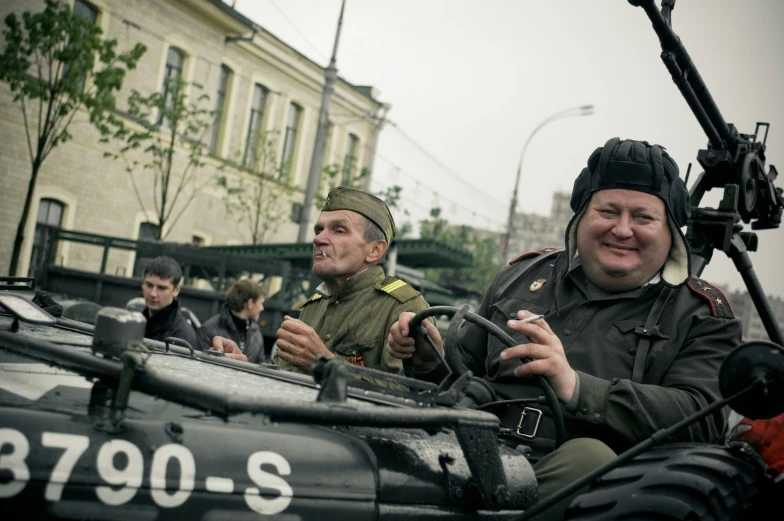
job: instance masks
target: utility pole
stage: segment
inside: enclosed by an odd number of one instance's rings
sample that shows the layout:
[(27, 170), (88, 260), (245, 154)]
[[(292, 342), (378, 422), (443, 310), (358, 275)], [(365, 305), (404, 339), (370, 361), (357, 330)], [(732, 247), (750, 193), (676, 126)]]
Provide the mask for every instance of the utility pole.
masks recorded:
[(320, 181), (323, 158), (329, 127), (329, 119), (328, 112), (331, 99), (334, 89), (334, 85), (337, 78), (336, 56), (343, 18), (345, 4), (345, 0), (342, 1), (332, 55), (329, 64), (325, 70), (325, 82), (323, 90), (317, 130), (303, 206), (300, 218), (297, 242), (306, 242), (310, 231), (309, 225), (311, 210)]
[(391, 107), (391, 104), (384, 103), (374, 117), (378, 122), (372, 137), (370, 145), (368, 148), (369, 156), (365, 161), (366, 165), (370, 168), (371, 175), (366, 176), (363, 182), (363, 190), (369, 191), (372, 174), (374, 170), (375, 160), (377, 147), (382, 129), (386, 120), (386, 115)]

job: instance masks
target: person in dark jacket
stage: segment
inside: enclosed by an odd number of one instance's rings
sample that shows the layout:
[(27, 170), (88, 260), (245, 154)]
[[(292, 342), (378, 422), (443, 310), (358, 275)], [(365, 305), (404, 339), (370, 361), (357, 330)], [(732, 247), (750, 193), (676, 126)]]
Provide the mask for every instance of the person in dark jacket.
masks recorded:
[(263, 304), (265, 297), (262, 285), (250, 279), (243, 279), (234, 283), (227, 293), (226, 300), (219, 313), (206, 321), (198, 331), (198, 347), (202, 350), (209, 350), (212, 346), (214, 336), (218, 336), (230, 339), (236, 343), (249, 362), (256, 363), (265, 363), (265, 353), (262, 333), (258, 322), (259, 316), (263, 309)]
[(195, 349), (197, 345), (196, 331), (181, 311), (179, 302), (176, 298), (181, 289), (182, 271), (180, 265), (172, 258), (164, 256), (154, 258), (144, 269), (142, 291), (145, 304), (145, 308), (142, 313), (147, 320), (145, 333), (145, 337), (163, 342), (167, 337), (176, 337), (187, 341)]
[[(473, 323), (465, 323), (458, 332), (458, 354), (474, 374), (485, 378), (500, 400), (533, 399), (526, 404), (502, 405), (496, 410), (502, 425), (520, 436), (515, 442), (532, 448), (540, 499), (548, 496), (663, 428), (669, 427), (719, 400), (718, 371), (727, 354), (741, 342), (741, 326), (722, 291), (691, 274), (689, 246), (681, 230), (690, 216), (689, 195), (676, 164), (662, 147), (642, 141), (612, 139), (594, 151), (575, 182), (570, 205), (575, 213), (565, 232), (565, 250), (549, 249), (522, 255), (498, 272), (476, 313), (507, 331), (518, 345), (510, 348)], [(387, 348), (393, 356), (410, 359), (420, 378), (439, 381), (445, 370), (427, 347), (406, 336), (410, 315), (402, 314), (399, 322), (392, 326)], [(570, 439), (554, 451), (553, 424), (544, 407), (535, 403), (542, 391), (530, 381), (535, 374), (546, 378), (561, 403)], [(679, 441), (718, 442), (727, 423), (726, 410), (720, 410), (676, 434)], [(573, 496), (537, 516), (537, 520), (560, 519)], [(442, 342), (435, 328), (427, 328), (438, 345)], [(536, 315), (543, 317), (526, 324), (523, 319)]]

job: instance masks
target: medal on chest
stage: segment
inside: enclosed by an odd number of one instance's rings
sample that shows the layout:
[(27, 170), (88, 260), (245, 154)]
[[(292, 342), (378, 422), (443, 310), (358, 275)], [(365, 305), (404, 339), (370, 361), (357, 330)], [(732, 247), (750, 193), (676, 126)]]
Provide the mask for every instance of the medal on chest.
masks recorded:
[(543, 286), (547, 281), (546, 279), (542, 278), (536, 280), (530, 285), (529, 289), (531, 292), (535, 292), (542, 288)]

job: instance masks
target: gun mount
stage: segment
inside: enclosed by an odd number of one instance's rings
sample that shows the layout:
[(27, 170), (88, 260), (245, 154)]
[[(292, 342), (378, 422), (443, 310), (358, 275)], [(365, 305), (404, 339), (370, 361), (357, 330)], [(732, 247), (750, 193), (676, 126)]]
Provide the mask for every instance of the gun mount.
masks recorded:
[[(781, 188), (773, 186), (778, 174), (773, 164), (766, 173), (766, 145), (769, 123), (757, 122), (754, 134), (743, 134), (733, 125), (726, 122), (685, 47), (672, 28), (672, 14), (676, 0), (663, 0), (661, 10), (656, 5), (655, 0), (629, 0), (630, 5), (644, 8), (660, 41), (662, 49), (661, 57), (671, 76), (708, 138), (707, 148), (698, 151), (697, 160), (704, 170), (690, 189), (690, 199), (692, 214), (687, 226), (687, 238), (692, 252), (691, 261), (693, 274), (699, 275), (710, 260), (714, 249), (721, 250), (730, 257), (741, 275), (769, 336), (775, 343), (784, 344), (784, 338), (754, 271), (748, 252), (756, 250), (758, 240), (755, 232), (743, 232), (741, 221), (751, 225), (752, 230), (774, 229), (780, 227), (784, 205)], [(724, 194), (718, 209), (699, 207), (704, 194), (713, 188), (724, 188)]]

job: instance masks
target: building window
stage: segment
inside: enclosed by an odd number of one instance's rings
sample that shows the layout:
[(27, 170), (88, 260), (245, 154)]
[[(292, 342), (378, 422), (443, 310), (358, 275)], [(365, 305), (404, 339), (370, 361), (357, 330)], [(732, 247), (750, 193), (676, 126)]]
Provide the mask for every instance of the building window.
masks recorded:
[(245, 153), (243, 159), (243, 167), (251, 169), (256, 167), (258, 160), (258, 148), (260, 144), (263, 115), (269, 90), (260, 84), (255, 84), (251, 106), (250, 115), (246, 139), (246, 144)]
[(49, 244), (50, 230), (47, 226), (60, 226), (61, 224), (64, 206), (62, 202), (52, 199), (41, 199), (39, 205), (30, 263), (29, 276), (35, 277), (40, 273), (40, 269), (45, 259), (46, 251)]
[(283, 182), (289, 179), (296, 143), (298, 128), (300, 123), (302, 108), (293, 101), (290, 105), (284, 139), (280, 170), (281, 173), (280, 178)]
[[(180, 82), (182, 79), (185, 56), (184, 51), (172, 46), (168, 49), (162, 93), (165, 108), (172, 106), (174, 97), (177, 95), (176, 89), (180, 87)], [(159, 125), (167, 126), (165, 119), (165, 112), (161, 111), (158, 120)]]
[(219, 142), (223, 124), (225, 120), (224, 115), (228, 97), (227, 95), (232, 75), (232, 70), (225, 65), (222, 65), (220, 71), (219, 85), (218, 87), (215, 112), (210, 132), (210, 141), (209, 145), (211, 153), (217, 154)]
[(359, 138), (353, 134), (349, 134), (343, 168), (342, 179), (342, 184), (347, 185), (351, 180), (352, 175), (354, 173), (356, 166), (359, 143)]
[(97, 20), (98, 14), (98, 10), (94, 6), (89, 3), (82, 0), (74, 0), (73, 15), (81, 16), (87, 19), (92, 23), (95, 24)]
[[(139, 225), (137, 237), (139, 241), (155, 241), (159, 239), (159, 225), (151, 222), (143, 222)], [(151, 257), (145, 257), (141, 254), (137, 254), (134, 262), (133, 273), (133, 277), (142, 277), (144, 270), (147, 265), (151, 261)]]
[[(89, 3), (82, 0), (75, 0), (73, 8), (73, 15), (85, 18), (89, 23), (94, 25), (97, 21), (98, 17), (98, 10)], [(64, 61), (62, 71), (62, 78), (65, 78), (68, 74), (70, 70), (70, 64)], [(85, 81), (85, 75), (82, 75), (77, 81), (80, 91), (84, 89)]]
[(138, 236), (138, 240), (144, 240), (151, 241), (159, 239), (159, 225), (155, 223), (148, 222), (144, 222), (139, 225)]

